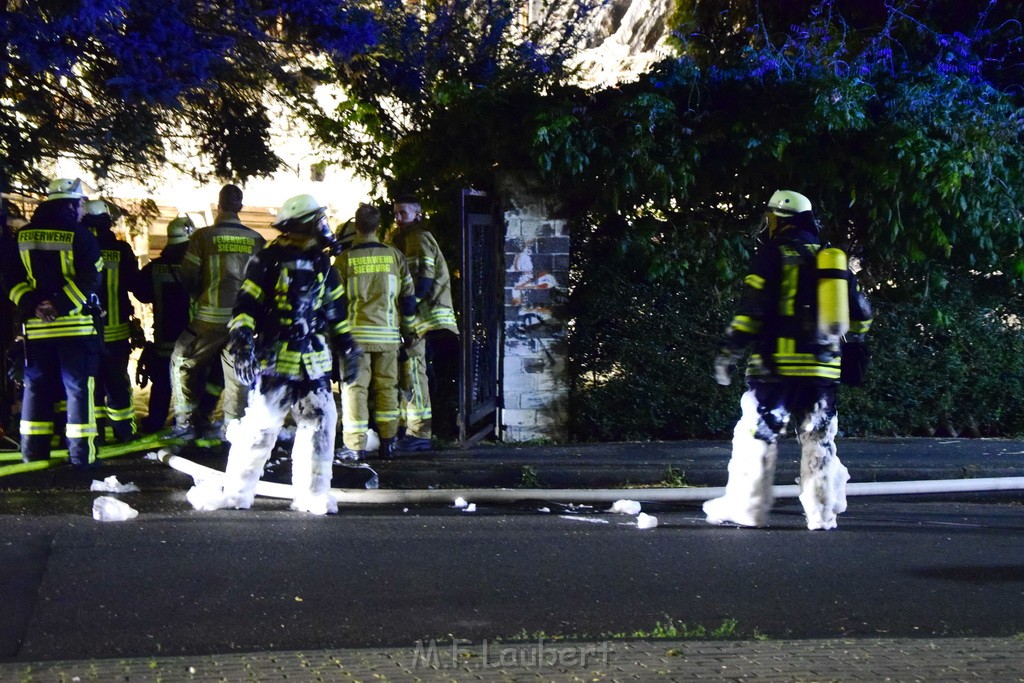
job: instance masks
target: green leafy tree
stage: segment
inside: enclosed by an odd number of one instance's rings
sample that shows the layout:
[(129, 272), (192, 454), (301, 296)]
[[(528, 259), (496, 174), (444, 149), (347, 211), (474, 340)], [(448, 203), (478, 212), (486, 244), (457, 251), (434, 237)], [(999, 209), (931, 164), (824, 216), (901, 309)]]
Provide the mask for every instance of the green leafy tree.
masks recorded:
[(300, 109), (327, 155), (386, 189), (444, 195), (459, 184), (491, 185), (495, 164), (522, 168), (532, 165), (521, 127), (543, 96), (553, 92), (572, 75), (571, 58), (584, 37), (585, 21), (596, 4), (590, 0), (532, 2), (528, 0), (432, 0), (411, 6), (397, 0), (382, 0), (379, 16), (386, 27), (376, 48), (352, 61), (329, 61), (308, 65), (303, 74), (306, 84), (335, 86), (334, 99), (316, 97), (311, 89)]
[(927, 278), (949, 266), (997, 268), (1024, 275), (1019, 255), (1022, 224), (1015, 187), (1020, 183), (1022, 158), (1017, 141), (1024, 130), (1018, 102), (981, 75), (983, 59), (968, 36), (951, 37), (933, 32), (917, 37), (915, 58), (909, 65), (893, 63), (905, 23), (919, 24), (898, 14), (874, 34), (851, 36), (849, 26), (833, 12), (817, 11), (778, 43), (754, 39), (739, 52), (703, 66), (687, 57), (666, 62), (636, 83), (554, 106), (537, 129), (534, 148), (546, 178), (585, 200), (592, 211), (636, 216), (652, 213), (665, 217), (656, 235), (640, 227), (629, 238), (652, 248), (666, 260), (651, 267), (683, 277), (694, 259), (714, 258), (714, 252), (685, 253), (692, 232), (708, 233), (718, 243), (747, 238), (767, 195), (780, 186), (797, 187), (814, 199), (830, 238), (861, 254), (886, 254), (887, 259), (868, 262), (869, 273), (879, 280), (912, 277)]

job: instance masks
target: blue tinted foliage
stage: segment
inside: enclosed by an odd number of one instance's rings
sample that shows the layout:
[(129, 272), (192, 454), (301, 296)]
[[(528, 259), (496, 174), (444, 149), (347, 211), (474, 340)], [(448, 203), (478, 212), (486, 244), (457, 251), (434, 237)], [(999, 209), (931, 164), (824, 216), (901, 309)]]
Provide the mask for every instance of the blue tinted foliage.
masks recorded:
[(330, 2), (314, 2), (310, 0), (280, 0), (270, 4), (262, 14), (266, 19), (275, 20), (280, 16), (291, 27), (301, 27), (304, 36), (301, 42), (314, 51), (327, 53), (338, 59), (349, 59), (375, 46), (379, 41), (379, 34), (382, 28), (371, 9)]
[(828, 0), (810, 11), (807, 23), (790, 26), (781, 40), (767, 37), (776, 35), (765, 25), (755, 24), (745, 29), (747, 41), (733, 56), (728, 54), (706, 66), (710, 80), (753, 79), (765, 82), (811, 78), (830, 74), (836, 77), (868, 78), (885, 75), (896, 77), (925, 68), (932, 68), (941, 74), (966, 77), (976, 82), (985, 81), (986, 55), (994, 41), (1004, 39), (996, 36), (997, 31), (1007, 32), (1007, 25), (989, 29), (981, 21), (968, 32), (956, 30), (944, 34), (897, 9), (890, 8), (889, 21), (877, 31), (869, 33), (852, 29), (834, 8), (835, 3)]
[[(148, 177), (151, 166), (163, 163), (168, 135), (173, 142), (183, 133), (194, 136), (216, 172), (241, 177), (271, 172), (279, 162), (267, 145), (266, 93), (296, 87), (297, 63), (319, 55), (342, 62), (366, 53), (380, 43), (383, 26), (377, 14), (360, 2), (325, 2), (310, 0), (50, 0), (46, 2), (4, 3), (0, 13), (0, 38), (6, 48), (0, 58), (0, 74), (6, 84), (3, 96), (16, 103), (17, 114), (7, 111), (0, 115), (0, 147), (5, 163), (0, 172), (28, 186), (43, 183), (34, 167), (39, 160), (65, 154), (81, 158), (99, 178), (115, 172)], [(236, 112), (240, 119), (235, 133), (231, 121), (212, 121), (208, 111)]]
[(539, 74), (548, 74), (554, 69), (556, 65), (552, 63), (552, 55), (543, 53), (534, 42), (527, 40), (514, 47), (517, 52), (517, 58), (526, 68)]
[(8, 47), (7, 56), (2, 63), (5, 72), (10, 72), (12, 63), (17, 63), (17, 70), (33, 75), (47, 72), (63, 76), (70, 75), (72, 67), (80, 60), (80, 41), (91, 39), (101, 40), (113, 34), (114, 27), (124, 14), (125, 0), (83, 0), (78, 2), (24, 3), (17, 10), (8, 8), (1, 12), (0, 35)]
[[(203, 34), (195, 29), (195, 3), (163, 2), (157, 11), (146, 14), (137, 12), (130, 16), (119, 39), (107, 45), (110, 55), (116, 66), (113, 70), (116, 74), (105, 82), (122, 98), (129, 101), (140, 101), (171, 108), (178, 106), (183, 91), (211, 81), (222, 68), (236, 41), (233, 36)], [(189, 16), (189, 8), (194, 14)]]
[[(47, 2), (5, 3), (0, 11), (0, 35), (7, 49), (0, 58), (0, 73), (11, 86), (5, 94), (18, 108), (0, 113), (0, 149), (6, 161), (3, 172), (31, 186), (43, 183), (34, 167), (38, 161), (67, 153), (80, 159), (101, 178), (114, 173), (146, 177), (151, 166), (163, 164), (168, 146), (197, 144), (205, 155), (186, 170), (200, 176), (210, 173), (243, 177), (271, 172), (279, 162), (270, 149), (266, 130), (268, 94), (289, 101), (310, 121), (325, 143), (337, 146), (353, 165), (376, 178), (386, 174), (396, 146), (412, 140), (434, 111), (456, 109), (473, 89), (495, 94), (507, 87), (536, 94), (563, 80), (588, 7), (598, 0), (574, 0), (555, 8), (528, 0), (466, 0), (410, 5), (402, 0), (203, 0), (51, 0)], [(315, 88), (325, 82), (342, 86), (350, 97), (335, 113), (319, 111)], [(518, 20), (530, 11), (548, 12), (545, 22), (525, 26)]]

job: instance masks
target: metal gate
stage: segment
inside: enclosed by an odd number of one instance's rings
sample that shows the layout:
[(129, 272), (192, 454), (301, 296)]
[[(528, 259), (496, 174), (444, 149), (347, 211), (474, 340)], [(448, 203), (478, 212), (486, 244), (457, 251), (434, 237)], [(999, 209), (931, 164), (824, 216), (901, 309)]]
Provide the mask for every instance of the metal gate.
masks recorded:
[(500, 351), (503, 311), (503, 276), (500, 226), (495, 219), (494, 199), (485, 192), (463, 189), (461, 197), (462, 235), (461, 280), (462, 285), (461, 340), (462, 360), (459, 387), (459, 438), (464, 447), (496, 433), (497, 411), (501, 404), (500, 381)]

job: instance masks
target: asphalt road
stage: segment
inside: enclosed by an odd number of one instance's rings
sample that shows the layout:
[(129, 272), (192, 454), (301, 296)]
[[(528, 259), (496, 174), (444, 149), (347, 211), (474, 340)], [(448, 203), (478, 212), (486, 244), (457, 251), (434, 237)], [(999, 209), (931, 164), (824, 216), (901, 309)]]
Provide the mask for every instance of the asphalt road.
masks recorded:
[[(662, 635), (670, 622), (679, 632), (726, 627), (739, 637), (812, 638), (843, 636), (1012, 636), (1024, 632), (1024, 498), (1018, 494), (853, 499), (836, 532), (807, 532), (796, 500), (779, 501), (767, 530), (707, 526), (696, 504), (644, 508), (661, 520), (657, 529), (639, 530), (634, 518), (588, 509), (480, 506), (473, 514), (445, 507), (348, 509), (326, 519), (287, 511), (285, 501), (259, 499), (254, 511), (193, 512), (186, 504), (183, 487), (121, 496), (141, 512), (137, 520), (99, 524), (88, 515), (95, 492), (69, 490), (4, 492), (0, 516), (0, 661), (27, 661), (375, 646), (410, 646), (421, 639), (486, 639), (545, 636), (595, 639), (612, 634)], [(27, 513), (22, 501), (47, 495), (47, 514)]]

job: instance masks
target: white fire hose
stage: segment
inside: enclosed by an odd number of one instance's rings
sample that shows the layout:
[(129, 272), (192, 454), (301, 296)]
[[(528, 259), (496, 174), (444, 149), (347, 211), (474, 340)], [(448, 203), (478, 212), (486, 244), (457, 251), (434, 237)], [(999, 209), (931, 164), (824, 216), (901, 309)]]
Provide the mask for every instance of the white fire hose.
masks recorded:
[[(724, 495), (724, 487), (694, 487), (686, 488), (589, 489), (524, 489), (481, 488), (409, 490), (401, 489), (331, 489), (332, 495), (343, 505), (413, 504), (450, 504), (457, 497), (476, 502), (507, 503), (525, 500), (554, 500), (567, 503), (612, 503), (626, 497), (647, 502), (700, 502)], [(1024, 477), (988, 478), (851, 483), (846, 486), (846, 496), (890, 495), (1024, 490)], [(194, 480), (217, 480), (224, 473), (162, 450), (156, 454), (159, 460), (172, 468), (192, 476)], [(291, 485), (259, 481), (254, 492), (260, 496), (288, 499), (293, 498)], [(775, 498), (796, 498), (800, 493), (798, 485), (773, 486)]]

